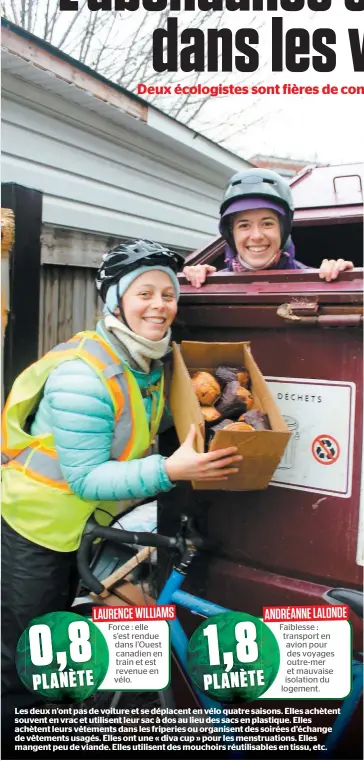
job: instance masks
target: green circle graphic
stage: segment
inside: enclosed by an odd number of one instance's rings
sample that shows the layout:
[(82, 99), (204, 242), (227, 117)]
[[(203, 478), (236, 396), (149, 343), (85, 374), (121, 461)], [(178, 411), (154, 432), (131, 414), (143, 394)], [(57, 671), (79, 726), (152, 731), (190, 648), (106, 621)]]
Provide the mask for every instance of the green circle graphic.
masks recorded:
[[(266, 624), (260, 619), (245, 613), (230, 611), (209, 618), (200, 625), (193, 634), (189, 642), (187, 656), (188, 669), (192, 680), (199, 690), (217, 700), (225, 702), (246, 702), (256, 700), (270, 687), (278, 673), (280, 661), (279, 647), (275, 636)], [(207, 631), (208, 627), (213, 627)]]
[(19, 638), (16, 651), (15, 662), (19, 677), (29, 690), (52, 700), (64, 700), (70, 702), (78, 702), (87, 698), (96, 691), (104, 679), (108, 669), (109, 661), (108, 645), (102, 633), (92, 621), (80, 615), (68, 612), (55, 612), (38, 617), (32, 620)]

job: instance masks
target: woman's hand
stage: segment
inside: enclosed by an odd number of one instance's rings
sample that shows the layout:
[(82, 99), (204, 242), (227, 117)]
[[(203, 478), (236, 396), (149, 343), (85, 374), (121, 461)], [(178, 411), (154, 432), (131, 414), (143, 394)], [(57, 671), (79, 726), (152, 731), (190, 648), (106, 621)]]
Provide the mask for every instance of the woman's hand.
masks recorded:
[(166, 471), (168, 476), (171, 481), (185, 480), (192, 480), (196, 481), (207, 480), (227, 480), (229, 475), (238, 471), (238, 468), (229, 468), (228, 466), (243, 459), (241, 455), (236, 455), (237, 449), (235, 446), (200, 454), (194, 450), (193, 445), (196, 434), (196, 427), (192, 424), (188, 434), (184, 442), (165, 463)]
[(201, 265), (187, 266), (183, 269), (183, 273), (186, 278), (194, 287), (199, 288), (205, 281), (207, 276), (216, 272), (216, 267), (206, 264)]
[(350, 261), (342, 260), (344, 259), (332, 260), (324, 259), (321, 264), (319, 272), (319, 277), (328, 281), (334, 280), (338, 277), (339, 273), (345, 270), (350, 270), (354, 268), (354, 264)]

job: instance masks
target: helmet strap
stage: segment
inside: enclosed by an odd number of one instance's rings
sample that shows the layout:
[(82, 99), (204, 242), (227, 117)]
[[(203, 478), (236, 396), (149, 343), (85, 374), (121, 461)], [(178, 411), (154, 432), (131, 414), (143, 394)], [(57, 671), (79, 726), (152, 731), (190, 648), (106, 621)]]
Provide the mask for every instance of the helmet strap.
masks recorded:
[(123, 322), (128, 329), (132, 330), (126, 319), (125, 314), (123, 308), (120, 303), (120, 305), (119, 308), (121, 321)]
[(122, 304), (122, 296), (120, 296), (120, 279), (117, 284), (117, 301), (121, 320), (126, 326), (127, 328), (131, 330), (130, 326), (127, 321), (126, 319), (124, 310)]
[[(122, 298), (120, 295), (119, 284), (118, 280), (117, 287), (117, 295), (116, 293), (117, 301), (117, 305), (112, 312), (109, 307), (105, 304), (108, 314), (115, 317), (125, 324), (129, 329), (131, 329), (127, 322), (122, 304)], [(118, 310), (118, 315), (117, 313)]]

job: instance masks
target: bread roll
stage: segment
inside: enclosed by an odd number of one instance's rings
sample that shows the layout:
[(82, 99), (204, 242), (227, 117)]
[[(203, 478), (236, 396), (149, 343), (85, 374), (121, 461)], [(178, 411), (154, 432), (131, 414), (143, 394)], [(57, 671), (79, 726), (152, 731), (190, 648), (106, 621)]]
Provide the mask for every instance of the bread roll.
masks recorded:
[(238, 422), (240, 421), (232, 423), (231, 423), (226, 426), (225, 426), (223, 430), (232, 431), (254, 431), (254, 428), (250, 425), (244, 422)]
[(201, 405), (201, 411), (205, 421), (210, 422), (220, 420), (221, 416), (219, 412), (217, 411), (215, 407), (211, 406), (205, 406)]
[(201, 405), (211, 406), (215, 404), (221, 393), (221, 389), (219, 384), (212, 374), (204, 371), (199, 371), (194, 374), (191, 379), (196, 394)]

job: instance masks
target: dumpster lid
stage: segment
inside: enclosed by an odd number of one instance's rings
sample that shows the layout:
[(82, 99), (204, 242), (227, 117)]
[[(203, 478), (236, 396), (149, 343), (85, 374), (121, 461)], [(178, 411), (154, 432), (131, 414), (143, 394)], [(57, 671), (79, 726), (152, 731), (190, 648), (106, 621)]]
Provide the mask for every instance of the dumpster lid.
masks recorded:
[(346, 303), (361, 305), (363, 301), (363, 268), (357, 268), (350, 271), (341, 273), (338, 280), (329, 283), (320, 279), (317, 270), (271, 271), (265, 271), (253, 273), (226, 273), (220, 272), (208, 277), (202, 288), (198, 289), (191, 286), (183, 275), (179, 275), (181, 287), (181, 300), (183, 305), (187, 304), (230, 303), (249, 304), (262, 302), (273, 304), (287, 299), (308, 300), (322, 304), (335, 304)]
[(345, 207), (350, 207), (353, 213), (355, 206), (358, 215), (363, 215), (364, 189), (364, 163), (353, 163), (349, 164), (307, 167), (294, 177), (290, 182), (291, 189), (293, 194), (295, 210), (295, 221), (297, 221), (297, 212), (301, 210), (315, 209), (326, 210), (331, 207), (333, 222), (336, 217), (345, 216)]

